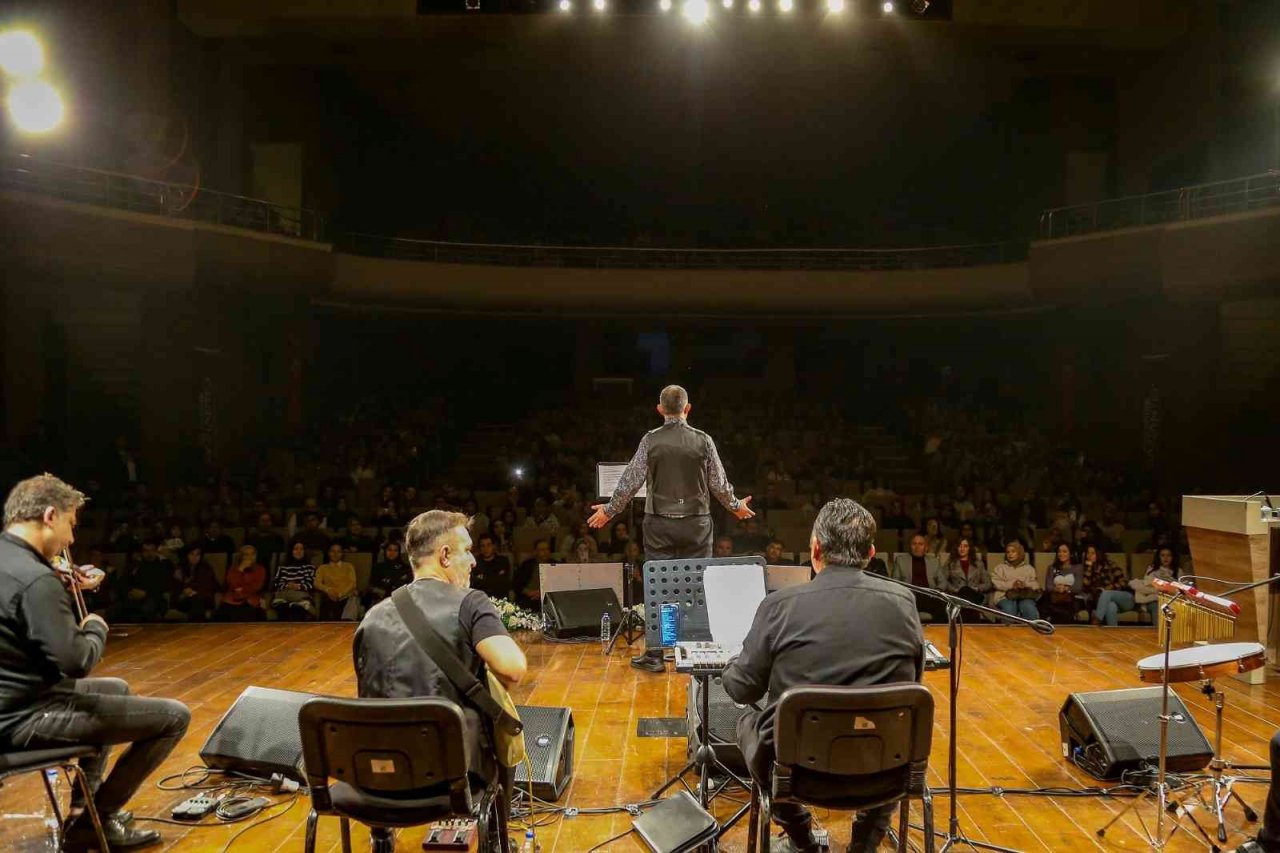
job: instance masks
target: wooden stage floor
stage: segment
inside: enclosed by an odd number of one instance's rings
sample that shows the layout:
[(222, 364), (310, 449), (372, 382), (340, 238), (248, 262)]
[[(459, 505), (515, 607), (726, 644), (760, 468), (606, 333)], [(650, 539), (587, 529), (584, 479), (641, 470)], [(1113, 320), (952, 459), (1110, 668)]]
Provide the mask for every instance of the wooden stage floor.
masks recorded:
[[(968, 631), (960, 704), (959, 775), (961, 786), (1011, 788), (1092, 785), (1094, 780), (1065, 763), (1059, 752), (1057, 714), (1068, 693), (1138, 686), (1133, 662), (1155, 651), (1152, 629), (1069, 627), (1050, 637), (998, 626), (972, 626)], [(198, 750), (215, 723), (248, 684), (336, 695), (355, 695), (350, 650), (353, 626), (344, 624), (148, 626), (126, 638), (112, 638), (97, 674), (126, 678), (137, 693), (178, 698), (192, 707), (191, 730), (161, 771), (170, 774), (199, 763)], [(530, 675), (513, 693), (520, 704), (572, 707), (577, 728), (575, 780), (562, 803), (585, 809), (642, 800), (685, 761), (685, 739), (637, 738), (637, 718), (680, 716), (684, 713), (687, 677), (641, 673), (629, 668), (627, 649), (604, 658), (598, 644), (564, 645), (529, 639)], [(1121, 807), (1116, 801), (1054, 797), (961, 795), (962, 828), (974, 838), (1028, 851), (1139, 849), (1146, 847), (1130, 817), (1099, 840), (1093, 832)], [(1268, 739), (1280, 725), (1280, 678), (1258, 687), (1227, 679), (1226, 754), (1236, 762), (1266, 764)], [(580, 853), (630, 827), (627, 814), (568, 817), (539, 830), (545, 853)], [(308, 801), (301, 797), (283, 815), (240, 836), (232, 846), (239, 850), (301, 850)], [(168, 851), (222, 850), (241, 825), (206, 828), (161, 826)], [(940, 672), (925, 676), (937, 702), (931, 783), (941, 786), (946, 778), (947, 674)], [(39, 779), (28, 775), (0, 789), (0, 810), (8, 815), (41, 811)], [(0, 850), (42, 850), (43, 826), (35, 820), (0, 820)], [(186, 794), (157, 790), (153, 778), (130, 805), (138, 815), (163, 815)], [(1176, 687), (1207, 735), (1212, 737), (1213, 706), (1191, 684)], [(819, 822), (830, 829), (841, 852), (850, 832), (848, 815), (818, 811)], [(339, 850), (336, 819), (321, 819), (319, 850)], [(1236, 807), (1228, 812), (1234, 829), (1224, 849), (1232, 849), (1251, 831)], [(1260, 813), (1267, 786), (1247, 783), (1236, 788)], [(741, 824), (726, 836), (722, 850), (745, 851), (745, 831)], [(400, 833), (398, 850), (420, 850), (421, 830)], [(1180, 832), (1169, 850), (1197, 850), (1208, 845)], [(941, 792), (935, 799), (937, 828), (945, 828), (949, 810)], [(634, 834), (607, 847), (616, 851), (643, 850)], [(945, 647), (945, 629), (927, 631), (936, 644)], [(367, 849), (366, 835), (356, 830), (357, 849)]]

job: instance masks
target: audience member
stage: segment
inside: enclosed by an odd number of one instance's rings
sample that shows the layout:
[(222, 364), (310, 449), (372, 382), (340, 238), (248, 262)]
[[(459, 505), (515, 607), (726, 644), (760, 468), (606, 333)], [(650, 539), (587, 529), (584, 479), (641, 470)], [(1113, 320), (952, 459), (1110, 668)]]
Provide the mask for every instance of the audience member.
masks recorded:
[(307, 558), (307, 547), (300, 536), (291, 542), (285, 555), (274, 571), (270, 604), (278, 618), (284, 621), (297, 621), (315, 618), (314, 600), (316, 568)]
[(130, 557), (123, 574), (118, 581), (121, 594), (118, 598), (112, 618), (112, 622), (142, 622), (158, 620), (164, 615), (167, 609), (166, 597), (169, 592), (172, 579), (173, 564), (159, 553), (158, 543), (153, 540), (148, 540), (142, 543), (138, 551)]
[(345, 533), (341, 534), (336, 540), (341, 546), (344, 552), (353, 553), (363, 553), (372, 554), (374, 550), (374, 541), (372, 537), (366, 534), (363, 524), (359, 518), (353, 517), (347, 521)]
[(511, 597), (513, 589), (513, 576), (510, 561), (505, 555), (499, 554), (494, 536), (487, 532), (479, 534), (477, 542), (478, 546), (475, 566), (471, 573), (471, 586), (480, 590), (492, 598), (505, 600)]
[(245, 543), (253, 546), (256, 552), (261, 558), (264, 565), (268, 565), (274, 557), (285, 550), (285, 541), (279, 532), (274, 528), (272, 515), (268, 512), (262, 512), (257, 515), (257, 525), (246, 534)]
[(169, 608), (165, 620), (200, 622), (205, 621), (214, 610), (217, 582), (212, 567), (204, 560), (203, 552), (199, 545), (191, 545), (181, 553), (179, 563), (173, 572), (169, 598)]
[(328, 621), (341, 620), (356, 621), (358, 617), (357, 577), (354, 566), (344, 559), (345, 553), (342, 546), (335, 542), (328, 547), (328, 561), (316, 569), (314, 582), (315, 588), (319, 593), (319, 618)]
[(1081, 570), (1083, 602), (1092, 613), (1091, 624), (1105, 623), (1116, 626), (1119, 610), (1118, 603), (1113, 606), (1108, 593), (1116, 592), (1128, 595), (1128, 578), (1123, 568), (1111, 564), (1105, 552), (1100, 552), (1096, 545), (1087, 545), (1085, 551)]
[(243, 545), (239, 551), (236, 560), (228, 567), (223, 584), (222, 599), (215, 611), (215, 619), (222, 621), (256, 621), (266, 618), (262, 606), (262, 593), (267, 581), (266, 570), (259, 561), (256, 549), (251, 545)]
[(962, 536), (955, 544), (953, 555), (945, 567), (947, 582), (945, 591), (976, 604), (984, 604), (987, 596), (993, 588), (990, 577), (981, 554), (975, 552), (972, 541), (969, 537)]
[(296, 533), (295, 540), (302, 542), (305, 552), (326, 552), (330, 543), (330, 537), (321, 527), (321, 518), (316, 512), (308, 512), (304, 517), (304, 528)]
[(364, 597), (364, 603), (366, 610), (390, 595), (397, 588), (411, 582), (412, 572), (407, 561), (402, 557), (400, 544), (396, 542), (388, 542), (384, 549), (384, 559), (372, 568), (369, 585)]
[(1177, 571), (1175, 552), (1171, 547), (1162, 547), (1156, 554), (1156, 558), (1146, 569), (1142, 578), (1136, 578), (1130, 581), (1130, 586), (1133, 590), (1133, 599), (1135, 606), (1140, 606), (1145, 614), (1148, 622), (1154, 623), (1158, 606), (1158, 595), (1152, 583), (1154, 579), (1169, 581), (1175, 580)]
[(787, 558), (784, 554), (784, 545), (778, 538), (771, 538), (765, 549), (764, 555), (767, 565), (795, 565), (794, 561)]
[[(918, 533), (911, 538), (909, 553), (895, 554), (891, 577), (918, 587), (945, 591), (947, 587), (947, 575), (936, 554), (929, 551), (926, 536)], [(919, 591), (913, 591), (917, 609), (922, 614), (928, 614), (931, 622), (945, 621), (945, 605), (940, 599)]]
[(205, 524), (202, 537), (198, 540), (204, 554), (226, 554), (229, 558), (236, 546), (232, 539), (222, 531), (220, 522), (216, 520), (210, 520)]
[(552, 554), (549, 539), (543, 538), (534, 542), (534, 555), (522, 562), (516, 574), (513, 586), (516, 602), (524, 607), (541, 611), (540, 571), (539, 567), (544, 564), (551, 565), (558, 563)]
[(1065, 624), (1074, 622), (1078, 610), (1082, 607), (1084, 602), (1083, 587), (1083, 568), (1074, 559), (1071, 548), (1066, 542), (1059, 543), (1055, 551), (1055, 558), (1046, 569), (1043, 582), (1044, 592), (1041, 603), (1046, 609), (1048, 618), (1053, 622)]
[(996, 607), (1007, 614), (1020, 616), (1026, 619), (1040, 619), (1036, 602), (1041, 592), (1041, 585), (1034, 568), (1027, 560), (1025, 548), (1019, 540), (1011, 540), (1005, 546), (1005, 560), (996, 566), (991, 577), (994, 590), (993, 600)]
[(730, 557), (735, 555), (734, 543), (731, 537), (727, 536), (719, 536), (714, 540), (713, 551), (713, 556), (717, 558), (723, 558)]

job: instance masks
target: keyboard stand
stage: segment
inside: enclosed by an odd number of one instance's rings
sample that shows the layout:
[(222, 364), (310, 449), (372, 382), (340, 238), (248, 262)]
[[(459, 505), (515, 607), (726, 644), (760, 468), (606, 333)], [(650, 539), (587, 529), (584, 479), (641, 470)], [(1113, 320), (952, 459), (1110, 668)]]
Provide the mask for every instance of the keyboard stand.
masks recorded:
[[(710, 743), (710, 719), (709, 696), (710, 679), (716, 676), (709, 672), (695, 673), (691, 676), (699, 683), (698, 716), (697, 726), (699, 747), (688, 763), (670, 779), (654, 792), (651, 799), (660, 799), (663, 793), (677, 784), (681, 785), (692, 794), (696, 793), (699, 805), (710, 812), (709, 805), (731, 783), (736, 783), (750, 793), (752, 782), (749, 776), (745, 780), (729, 769), (717, 759)], [(718, 839), (736, 824), (750, 809), (749, 803), (741, 806), (726, 822), (719, 824), (715, 837), (709, 844), (710, 851), (716, 851)], [(695, 793), (684, 778), (693, 769), (699, 773), (698, 789)], [(712, 789), (710, 778), (714, 769), (724, 779)]]

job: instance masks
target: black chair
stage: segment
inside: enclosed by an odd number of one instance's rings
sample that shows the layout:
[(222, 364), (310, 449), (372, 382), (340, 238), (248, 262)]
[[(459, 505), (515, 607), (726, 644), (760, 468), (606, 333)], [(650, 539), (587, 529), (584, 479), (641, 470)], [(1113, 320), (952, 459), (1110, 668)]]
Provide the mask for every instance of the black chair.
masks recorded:
[(416, 826), (451, 817), (476, 818), (481, 852), (488, 850), (495, 817), (502, 853), (510, 853), (507, 824), (510, 796), (495, 780), (480, 785), (468, 776), (469, 754), (473, 747), (462, 708), (451, 701), (438, 698), (386, 699), (346, 699), (325, 697), (308, 700), (298, 711), (304, 769), (312, 803), (306, 831), (306, 852), (313, 853), (318, 817), (323, 814), (340, 817), (344, 853), (351, 851), (349, 819), (371, 826), (374, 852), (394, 850), (391, 828)]
[(96, 755), (100, 749), (94, 746), (82, 745), (47, 749), (31, 750), (16, 752), (0, 753), (0, 786), (7, 777), (21, 774), (39, 772), (55, 817), (61, 826), (65, 822), (54, 792), (44, 771), (51, 769), (61, 769), (69, 778), (78, 784), (85, 801), (85, 808), (91, 819), (102, 851), (108, 853), (109, 848), (87, 779), (79, 765), (78, 760)]
[(925, 853), (934, 851), (932, 802), (925, 775), (931, 746), (934, 703), (929, 690), (916, 682), (872, 687), (833, 687), (805, 686), (788, 689), (779, 699), (774, 719), (775, 759), (767, 792), (753, 784), (748, 852), (755, 853), (759, 842), (768, 850), (772, 802), (790, 802), (839, 810), (860, 811), (899, 802), (898, 851), (905, 851), (909, 800), (916, 797), (922, 800)]

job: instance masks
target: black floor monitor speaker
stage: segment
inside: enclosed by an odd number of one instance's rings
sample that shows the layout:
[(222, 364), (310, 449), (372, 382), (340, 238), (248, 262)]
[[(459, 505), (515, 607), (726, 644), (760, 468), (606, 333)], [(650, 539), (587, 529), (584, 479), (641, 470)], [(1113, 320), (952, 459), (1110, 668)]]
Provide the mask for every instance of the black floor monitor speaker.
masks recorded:
[(515, 769), (516, 787), (527, 791), (531, 780), (533, 796), (546, 801), (558, 801), (572, 779), (575, 729), (571, 710), (566, 707), (517, 706), (524, 728), (525, 745), (532, 771), (532, 781), (529, 768), (522, 764)]
[(547, 593), (543, 600), (543, 613), (545, 621), (545, 633), (558, 638), (599, 637), (602, 614), (608, 612), (612, 627), (615, 631), (621, 620), (621, 609), (613, 588), (593, 589), (567, 590)]
[[(709, 740), (716, 758), (731, 770), (744, 776), (747, 772), (745, 761), (737, 742), (736, 728), (738, 721), (750, 708), (744, 705), (738, 705), (726, 694), (719, 678), (709, 679), (710, 688), (708, 700), (710, 717)], [(701, 682), (697, 679), (690, 679), (687, 699), (686, 722), (688, 742), (687, 754), (691, 760), (700, 744), (697, 725)], [(769, 700), (767, 696), (755, 704), (762, 706)]]
[(250, 686), (245, 690), (218, 723), (200, 750), (200, 756), (207, 767), (235, 771), (266, 779), (276, 772), (299, 781), (304, 781), (302, 773), (302, 750), (298, 724), (298, 714), (300, 706), (316, 694)]
[[(1161, 686), (1071, 694), (1061, 710), (1059, 720), (1063, 756), (1098, 779), (1112, 780), (1146, 765), (1154, 766), (1158, 764), (1161, 699)], [(1211, 746), (1179, 697), (1170, 689), (1167, 767), (1171, 772), (1195, 772), (1207, 766), (1213, 757)]]

